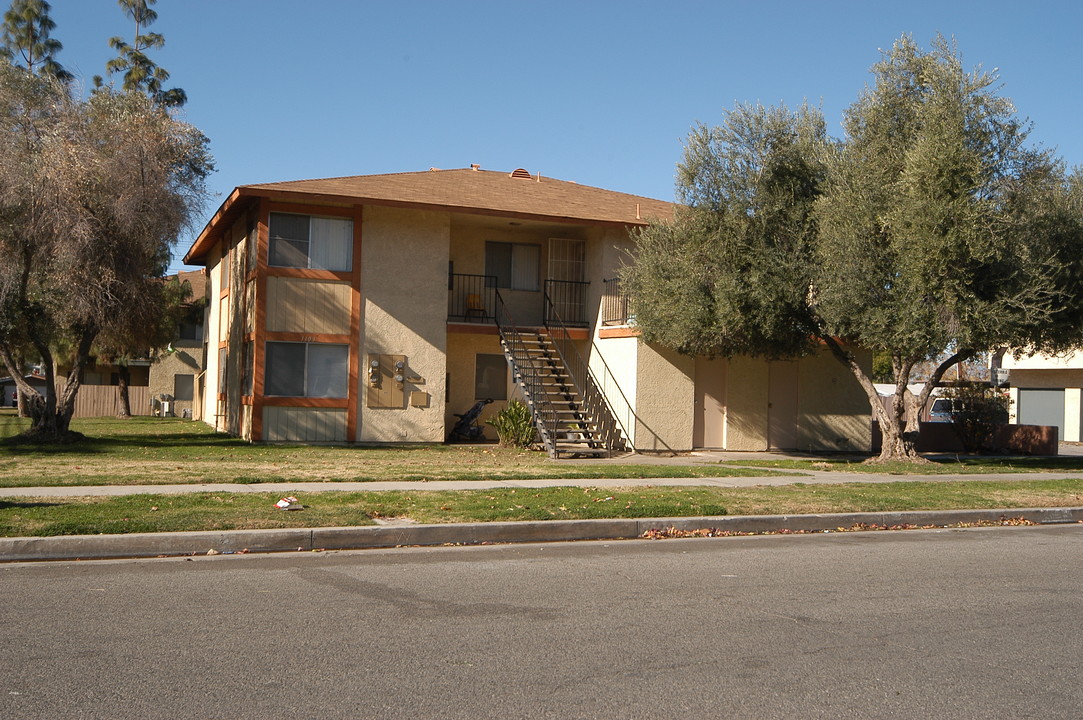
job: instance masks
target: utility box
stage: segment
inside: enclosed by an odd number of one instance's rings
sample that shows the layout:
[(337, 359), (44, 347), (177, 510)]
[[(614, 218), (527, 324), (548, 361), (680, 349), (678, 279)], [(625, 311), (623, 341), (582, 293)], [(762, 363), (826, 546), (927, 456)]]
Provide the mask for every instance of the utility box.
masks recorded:
[(366, 401), (369, 408), (396, 408), (401, 409), (405, 407), (405, 393), (406, 355), (400, 355), (369, 353), (365, 377), (367, 385)]

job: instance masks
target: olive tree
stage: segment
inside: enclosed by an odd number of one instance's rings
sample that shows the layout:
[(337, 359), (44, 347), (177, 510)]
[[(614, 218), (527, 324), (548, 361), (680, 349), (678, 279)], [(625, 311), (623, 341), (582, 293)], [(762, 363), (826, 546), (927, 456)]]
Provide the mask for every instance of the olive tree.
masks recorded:
[[(673, 222), (652, 225), (638, 234), (635, 260), (623, 277), (635, 303), (644, 338), (691, 353), (797, 358), (821, 343), (852, 372), (884, 434), (880, 459), (921, 460), (915, 451), (919, 414), (946, 370), (983, 352), (1006, 346), (1031, 351), (1056, 351), (1083, 342), (1083, 207), (1080, 184), (1049, 151), (1027, 145), (1028, 126), (1017, 118), (1011, 102), (998, 94), (995, 74), (965, 69), (954, 45), (938, 36), (927, 53), (904, 35), (873, 68), (874, 81), (845, 113), (845, 137), (836, 141), (810, 129), (823, 126), (818, 111), (736, 107), (718, 128), (697, 128), (690, 136), (678, 174), (678, 193), (684, 205)], [(889, 407), (882, 404), (869, 374), (850, 349), (857, 346), (889, 359), (894, 394)], [(907, 389), (916, 368), (937, 361), (917, 397)]]

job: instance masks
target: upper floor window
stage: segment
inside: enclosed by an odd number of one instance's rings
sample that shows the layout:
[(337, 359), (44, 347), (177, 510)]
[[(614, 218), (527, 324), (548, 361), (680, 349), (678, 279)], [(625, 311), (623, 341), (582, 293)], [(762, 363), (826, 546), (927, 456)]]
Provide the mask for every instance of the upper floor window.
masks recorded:
[(540, 253), (540, 245), (518, 244), (499, 242), (486, 242), (485, 247), (486, 275), (495, 276), (497, 287), (515, 290), (536, 291), (540, 289), (539, 279)]
[(200, 317), (199, 321), (192, 319), (182, 321), (178, 326), (178, 338), (181, 340), (202, 341), (203, 337), (203, 324)]
[(320, 217), (282, 213), (271, 213), (269, 220), (269, 264), (273, 266), (345, 271), (352, 270), (353, 219)]

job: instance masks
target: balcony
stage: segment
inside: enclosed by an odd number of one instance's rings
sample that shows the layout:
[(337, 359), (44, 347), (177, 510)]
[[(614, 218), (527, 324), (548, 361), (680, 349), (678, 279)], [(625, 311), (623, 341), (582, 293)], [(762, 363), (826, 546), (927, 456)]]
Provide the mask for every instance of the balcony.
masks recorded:
[(588, 327), (587, 303), (589, 282), (545, 280), (543, 293), (535, 291), (497, 290), (497, 276), (450, 273), (448, 285), (448, 320), (454, 322), (494, 324), (498, 303), (504, 304), (509, 315), (519, 324), (525, 326), (540, 326), (549, 324), (558, 318), (566, 325), (572, 327)]
[(611, 326), (628, 325), (634, 322), (634, 313), (630, 308), (629, 300), (620, 287), (619, 278), (603, 280), (604, 286), (601, 313), (601, 323), (605, 326)]

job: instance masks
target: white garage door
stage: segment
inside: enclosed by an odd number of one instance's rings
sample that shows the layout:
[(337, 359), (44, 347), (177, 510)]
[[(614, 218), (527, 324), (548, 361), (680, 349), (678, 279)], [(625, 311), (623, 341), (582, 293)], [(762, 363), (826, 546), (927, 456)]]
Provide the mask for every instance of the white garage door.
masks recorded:
[(1018, 424), (1057, 426), (1059, 431), (1058, 438), (1064, 438), (1065, 398), (1063, 389), (1028, 389), (1020, 388), (1018, 392), (1018, 401), (1016, 411)]

